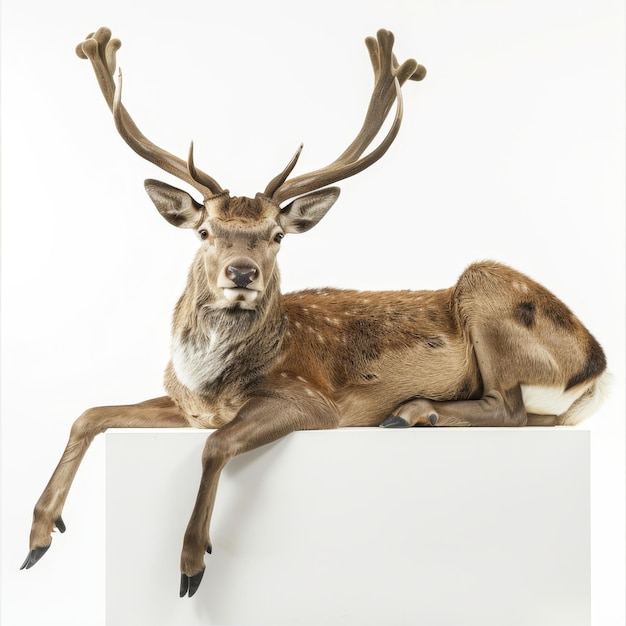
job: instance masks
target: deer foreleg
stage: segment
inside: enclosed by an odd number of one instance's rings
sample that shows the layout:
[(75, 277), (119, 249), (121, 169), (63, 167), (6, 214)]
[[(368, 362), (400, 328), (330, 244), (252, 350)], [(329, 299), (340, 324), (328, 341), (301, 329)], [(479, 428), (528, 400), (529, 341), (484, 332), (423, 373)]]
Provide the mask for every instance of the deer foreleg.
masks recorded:
[(174, 403), (169, 397), (162, 397), (133, 405), (91, 408), (75, 421), (71, 429), (69, 440), (61, 459), (47, 485), (35, 506), (30, 537), (30, 552), (20, 569), (29, 569), (42, 557), (51, 545), (51, 534), (56, 527), (60, 532), (65, 532), (65, 525), (61, 516), (62, 510), (71, 486), (80, 464), (89, 446), (96, 435), (110, 428), (171, 427), (184, 427), (189, 425)]
[(227, 462), (233, 457), (277, 440), (292, 432), (299, 430), (336, 428), (338, 421), (338, 415), (333, 407), (310, 389), (303, 399), (294, 394), (289, 398), (265, 397), (252, 397), (242, 408), (233, 420), (209, 436), (203, 452), (201, 481), (195, 505), (184, 536), (181, 558), (181, 572), (180, 597), (191, 596), (198, 590), (205, 569), (204, 554), (211, 553), (212, 548), (210, 540), (209, 529), (220, 474)]

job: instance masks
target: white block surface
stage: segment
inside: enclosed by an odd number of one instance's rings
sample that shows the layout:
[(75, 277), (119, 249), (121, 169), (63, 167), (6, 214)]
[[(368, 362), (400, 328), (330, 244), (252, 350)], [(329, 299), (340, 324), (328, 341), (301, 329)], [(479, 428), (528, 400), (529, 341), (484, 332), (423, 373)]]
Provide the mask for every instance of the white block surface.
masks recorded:
[(206, 555), (207, 567), (201, 587), (193, 598), (178, 599), (180, 547), (199, 481), (201, 452), (209, 430), (110, 430), (106, 435), (106, 623), (111, 626), (262, 625), (366, 625), (587, 626), (590, 622), (590, 554), (589, 431), (573, 429), (430, 429), (403, 430), (351, 429), (294, 433), (278, 442), (236, 458), (224, 470), (217, 497), (211, 534), (214, 555)]

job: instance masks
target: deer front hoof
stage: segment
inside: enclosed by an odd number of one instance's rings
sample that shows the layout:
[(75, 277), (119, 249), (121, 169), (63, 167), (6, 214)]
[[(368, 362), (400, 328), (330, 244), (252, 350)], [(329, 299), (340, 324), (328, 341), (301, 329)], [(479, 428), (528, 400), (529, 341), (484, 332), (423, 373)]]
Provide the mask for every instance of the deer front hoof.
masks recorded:
[(26, 559), (20, 568), (20, 570), (29, 569), (38, 562), (41, 558), (47, 551), (50, 547), (51, 543), (50, 545), (35, 548), (31, 550)]
[[(20, 569), (29, 569), (38, 562), (50, 547), (51, 543), (45, 546), (40, 546), (32, 549), (25, 560)], [(66, 531), (66, 527), (61, 517), (58, 517), (54, 524), (61, 534)]]
[(181, 574), (180, 590), (180, 596), (181, 598), (188, 594), (189, 598), (193, 596), (199, 587), (204, 573), (204, 569), (196, 574), (190, 577), (185, 574)]
[(383, 421), (380, 425), (380, 427), (385, 428), (407, 428), (411, 425), (403, 418), (399, 416), (395, 415), (391, 415)]

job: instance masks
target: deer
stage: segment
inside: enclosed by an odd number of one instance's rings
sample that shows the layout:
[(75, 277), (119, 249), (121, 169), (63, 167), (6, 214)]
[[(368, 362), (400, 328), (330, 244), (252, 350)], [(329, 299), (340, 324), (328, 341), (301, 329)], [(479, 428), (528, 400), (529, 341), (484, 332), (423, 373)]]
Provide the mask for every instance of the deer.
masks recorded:
[[(189, 271), (186, 286), (174, 309), (171, 330), (171, 356), (164, 375), (165, 396), (129, 405), (88, 408), (72, 425), (66, 449), (34, 509), (28, 556), (21, 569), (31, 569), (50, 548), (53, 532), (67, 530), (61, 514), (78, 467), (95, 436), (111, 428), (211, 428), (202, 453), (202, 471), (197, 497), (184, 535), (180, 563), (180, 598), (196, 594), (205, 570), (205, 554), (211, 554), (210, 524), (220, 473), (231, 458), (299, 431), (351, 427), (510, 427), (575, 425), (597, 409), (606, 391), (606, 359), (602, 347), (569, 308), (543, 286), (518, 271), (494, 261), (476, 261), (465, 268), (454, 286), (434, 291), (363, 291), (329, 288), (281, 293), (277, 257), (283, 237), (311, 230), (337, 201), (340, 190), (333, 184), (361, 172), (382, 158), (398, 134), (403, 114), (402, 88), (408, 80), (422, 81), (427, 71), (412, 58), (399, 63), (393, 51), (394, 35), (383, 28), (365, 40), (374, 73), (374, 86), (364, 121), (355, 139), (337, 159), (321, 169), (291, 177), (303, 146), (255, 198), (233, 196), (194, 164), (193, 141), (184, 160), (151, 143), (141, 132), (122, 103), (122, 74), (116, 74), (116, 55), (122, 42), (102, 27), (77, 46), (78, 57), (89, 60), (120, 135), (135, 153), (195, 189), (202, 199), (166, 183), (148, 178), (144, 188), (160, 214), (172, 225), (195, 232), (200, 245)], [(382, 139), (366, 154), (395, 106), (395, 115)]]

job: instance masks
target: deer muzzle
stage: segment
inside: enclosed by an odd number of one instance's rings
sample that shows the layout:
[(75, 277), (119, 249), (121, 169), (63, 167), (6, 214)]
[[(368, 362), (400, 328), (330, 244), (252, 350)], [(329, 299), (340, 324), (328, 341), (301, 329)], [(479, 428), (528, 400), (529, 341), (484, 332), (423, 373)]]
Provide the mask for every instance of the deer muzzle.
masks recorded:
[(239, 258), (226, 263), (222, 271), (218, 285), (223, 291), (224, 297), (230, 302), (239, 302), (250, 304), (255, 302), (259, 294), (263, 289), (263, 283), (259, 267), (250, 258)]

